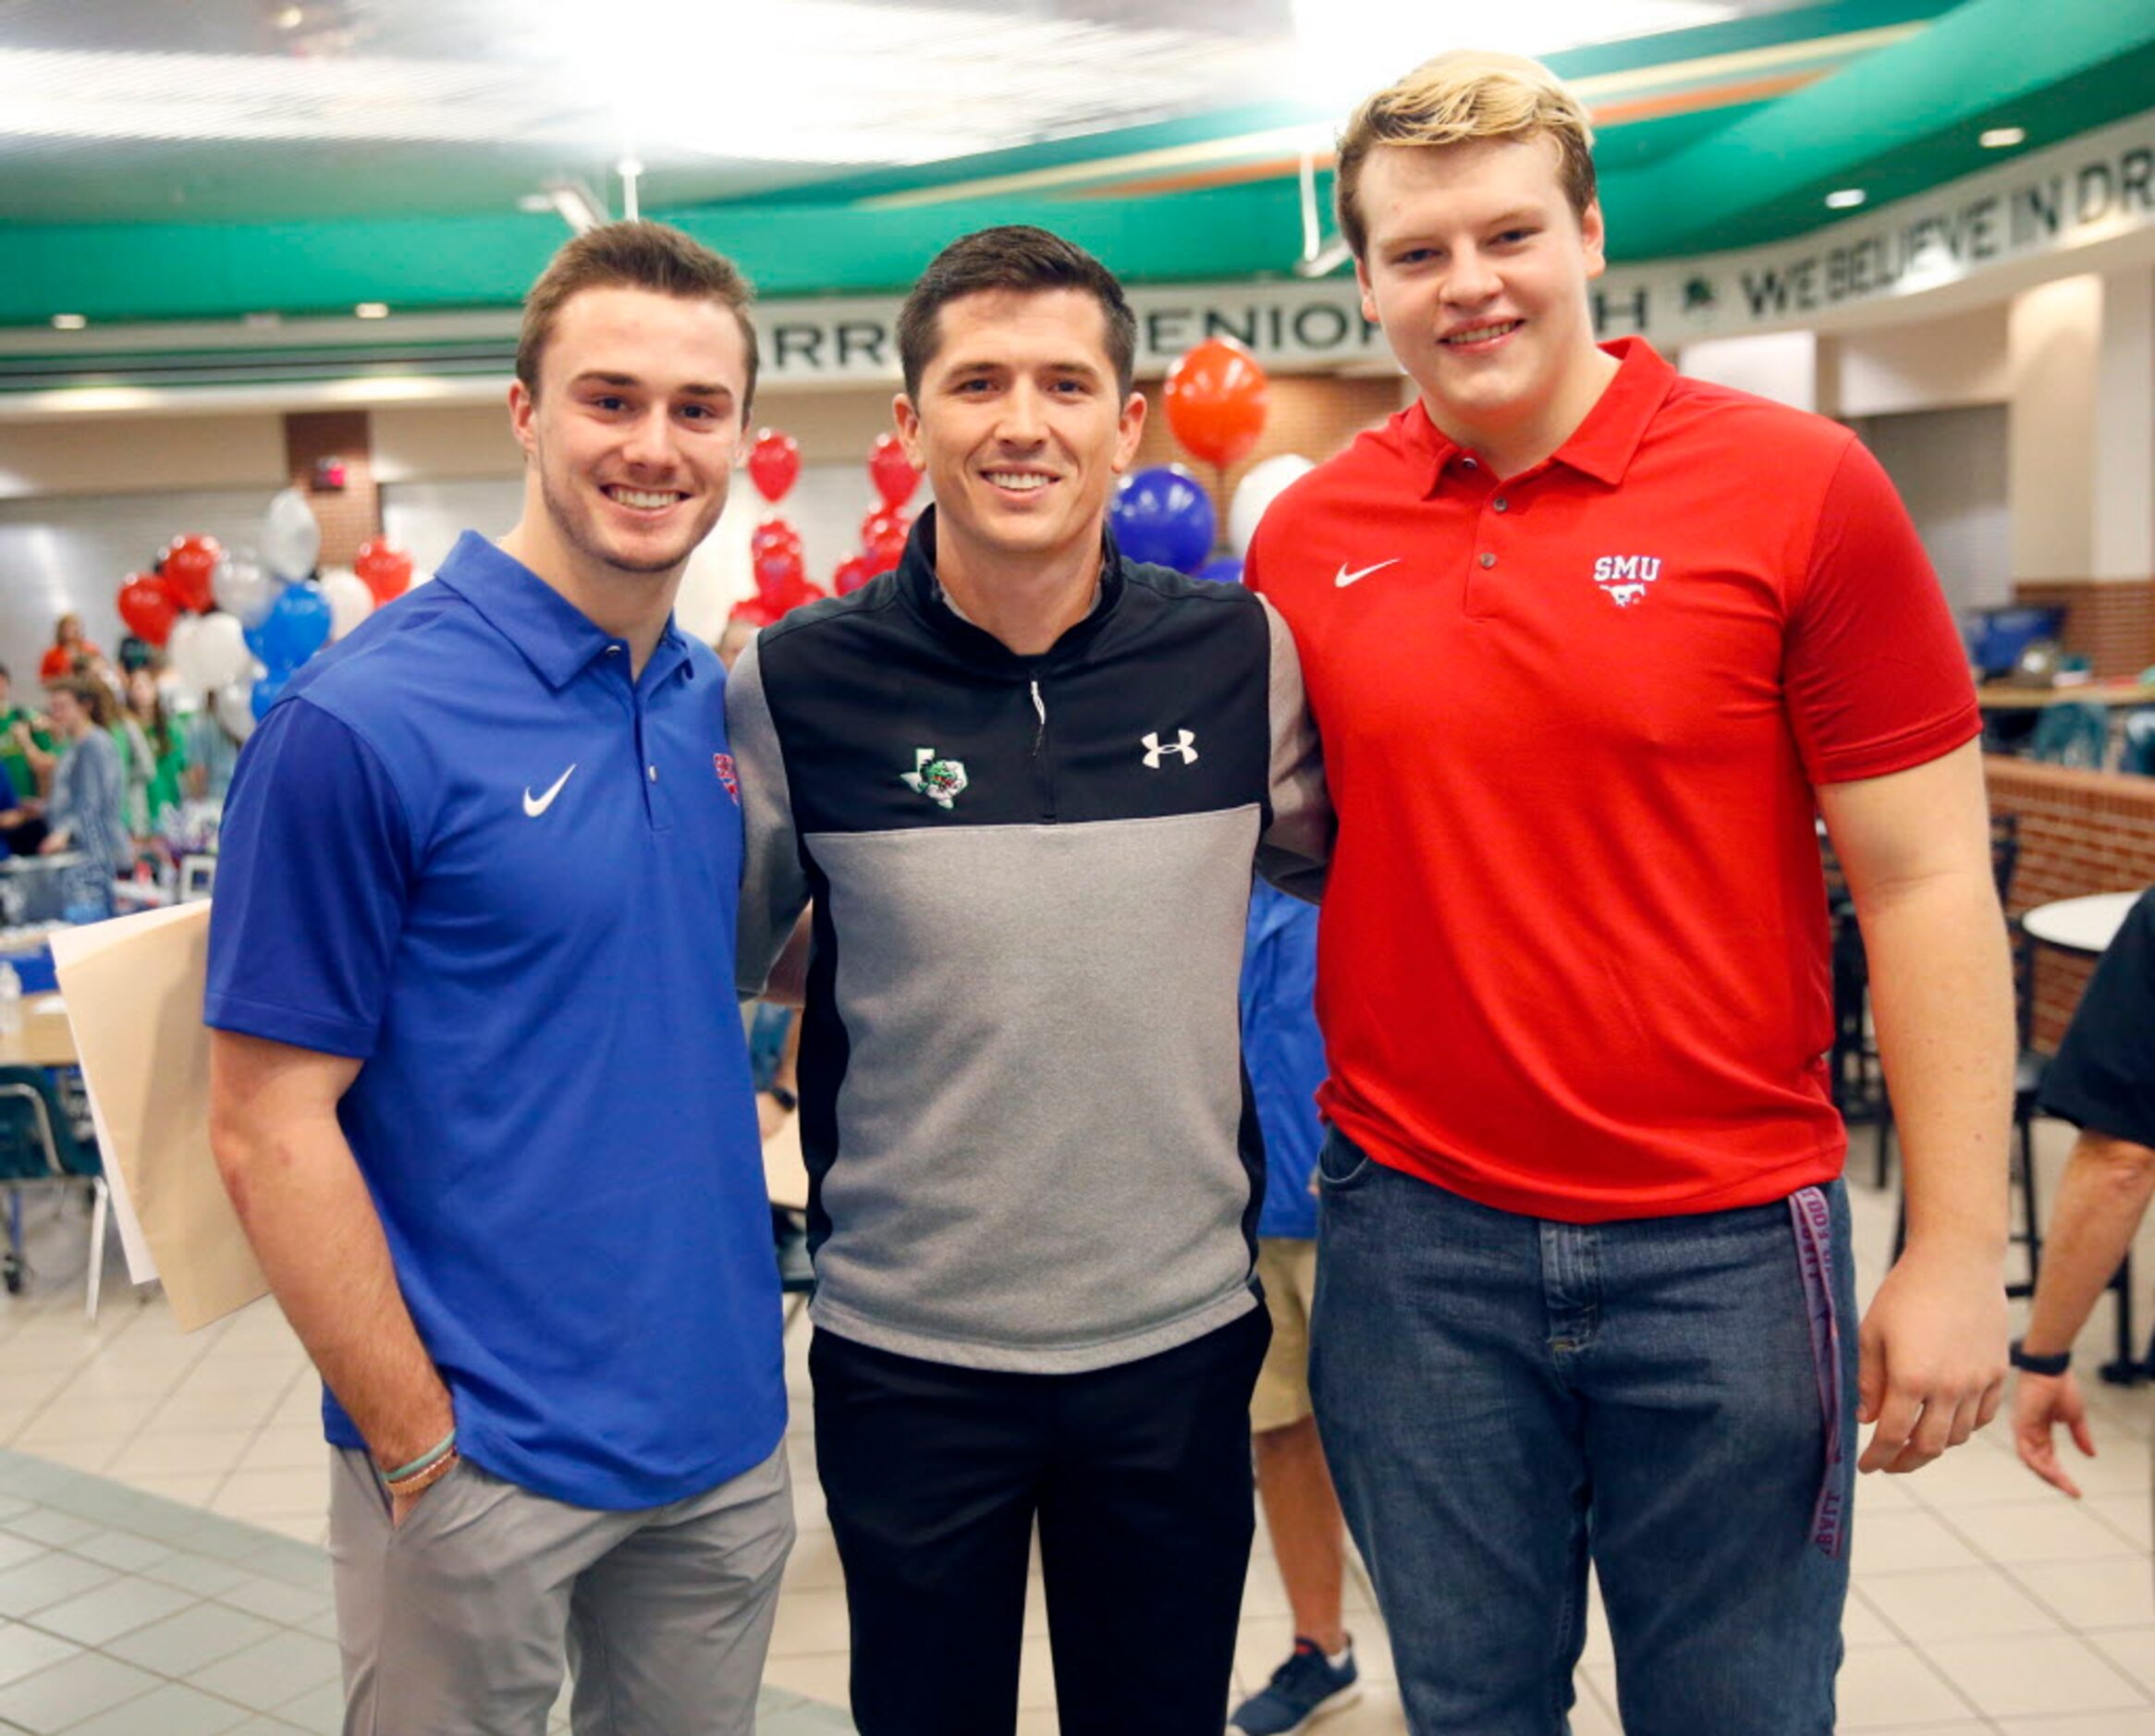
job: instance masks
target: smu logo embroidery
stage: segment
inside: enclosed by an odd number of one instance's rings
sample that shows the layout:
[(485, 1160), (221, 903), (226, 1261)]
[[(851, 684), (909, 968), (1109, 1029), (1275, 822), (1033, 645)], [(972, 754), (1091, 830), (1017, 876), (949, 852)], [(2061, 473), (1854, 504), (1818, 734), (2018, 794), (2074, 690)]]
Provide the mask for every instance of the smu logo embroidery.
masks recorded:
[(1147, 732), (1141, 740), (1145, 749), (1144, 763), (1148, 769), (1160, 769), (1163, 754), (1178, 754), (1184, 764), (1194, 763), (1200, 757), (1194, 745), (1194, 733), (1186, 728), (1177, 730), (1177, 740), (1163, 745), (1157, 732)]
[(904, 784), (947, 811), (951, 809), (955, 799), (968, 786), (967, 773), (961, 762), (954, 759), (937, 759), (934, 748), (915, 748), (916, 765), (914, 771), (899, 775)]
[(1663, 560), (1656, 556), (1599, 556), (1595, 563), (1594, 581), (1620, 608), (1627, 608), (1643, 600), (1647, 593), (1647, 589), (1660, 575)]
[(716, 775), (738, 808), (741, 801), (740, 788), (733, 758), (729, 753), (717, 752), (712, 755)]

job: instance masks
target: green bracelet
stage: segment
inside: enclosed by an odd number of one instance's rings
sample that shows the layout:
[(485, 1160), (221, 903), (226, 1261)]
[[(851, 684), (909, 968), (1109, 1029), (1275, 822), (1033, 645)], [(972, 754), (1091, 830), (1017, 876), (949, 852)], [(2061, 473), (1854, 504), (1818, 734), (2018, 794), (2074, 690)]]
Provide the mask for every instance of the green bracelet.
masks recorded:
[(447, 1456), (455, 1449), (457, 1432), (453, 1425), (447, 1435), (434, 1447), (404, 1466), (384, 1473), (384, 1483), (392, 1485), (404, 1481), (425, 1471)]

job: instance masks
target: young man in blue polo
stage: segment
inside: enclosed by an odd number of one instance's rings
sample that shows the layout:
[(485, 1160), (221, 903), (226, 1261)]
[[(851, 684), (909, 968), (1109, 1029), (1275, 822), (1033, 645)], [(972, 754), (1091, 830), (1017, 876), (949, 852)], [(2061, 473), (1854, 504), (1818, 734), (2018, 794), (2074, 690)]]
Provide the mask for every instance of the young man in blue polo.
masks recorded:
[(528, 460), (522, 517), (498, 544), (467, 533), (427, 588), (383, 611), (298, 675), (243, 753), (227, 808), (208, 988), (214, 1153), (275, 1293), (323, 1375), (348, 1730), (415, 1735), (540, 1729), (570, 1667), (577, 1730), (747, 1736), (791, 1527), (778, 1294), (731, 951), (742, 833), (716, 660), (670, 619), (683, 565), (722, 510), (755, 381), (747, 287), (728, 262), (658, 225), (618, 224), (571, 241), (529, 295), (510, 417)]

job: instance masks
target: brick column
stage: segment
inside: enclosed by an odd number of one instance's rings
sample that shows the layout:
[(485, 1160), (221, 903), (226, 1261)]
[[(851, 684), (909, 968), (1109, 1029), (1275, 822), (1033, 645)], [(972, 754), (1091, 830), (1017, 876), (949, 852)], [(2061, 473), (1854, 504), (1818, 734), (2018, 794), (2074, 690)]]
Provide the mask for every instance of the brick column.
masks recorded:
[[(360, 544), (381, 532), (379, 499), (372, 464), (371, 419), (364, 410), (290, 413), (283, 421), (289, 483), (306, 496), (323, 532), (319, 564), (323, 567), (349, 567)], [(318, 490), (315, 486), (317, 460), (337, 459), (344, 465), (345, 478), (342, 490)]]

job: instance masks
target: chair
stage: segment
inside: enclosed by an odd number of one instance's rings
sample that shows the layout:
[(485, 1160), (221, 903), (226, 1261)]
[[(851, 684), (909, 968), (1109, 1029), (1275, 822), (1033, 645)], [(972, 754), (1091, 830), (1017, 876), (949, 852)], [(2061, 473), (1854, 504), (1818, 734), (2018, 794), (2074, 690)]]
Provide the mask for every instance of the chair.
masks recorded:
[(2087, 702), (2062, 702), (2046, 707), (2030, 740), (2029, 756), (2037, 760), (2063, 766), (2100, 770), (2104, 765), (2108, 755), (2109, 715), (2103, 706)]
[(2130, 713), (2124, 722), (2120, 771), (2145, 776), (2155, 776), (2155, 708), (2142, 708)]
[(94, 1321), (98, 1310), (109, 1206), (109, 1192), (95, 1146), (80, 1141), (47, 1073), (35, 1067), (0, 1065), (0, 1185), (8, 1194), (6, 1250), (4, 1258), (6, 1288), (9, 1293), (20, 1293), (27, 1271), (21, 1220), (21, 1193), (28, 1189), (89, 1185), (93, 1204), (86, 1302), (87, 1316)]

